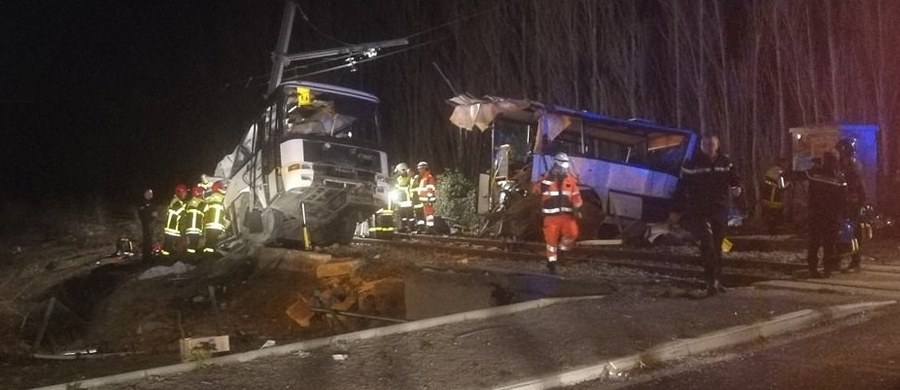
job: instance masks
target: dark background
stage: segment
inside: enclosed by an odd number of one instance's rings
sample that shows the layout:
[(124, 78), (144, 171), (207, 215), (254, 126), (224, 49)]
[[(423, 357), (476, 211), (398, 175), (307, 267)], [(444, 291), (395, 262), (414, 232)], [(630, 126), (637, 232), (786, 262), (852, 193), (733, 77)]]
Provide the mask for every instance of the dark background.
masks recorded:
[[(754, 195), (765, 167), (790, 153), (786, 129), (816, 122), (879, 123), (885, 136), (884, 153), (899, 148), (892, 126), (898, 118), (900, 68), (896, 67), (900, 2), (885, 0), (629, 0), (612, 1), (460, 0), (298, 1), (310, 23), (299, 14), (295, 20), (290, 53), (337, 47), (343, 42), (358, 43), (409, 37), (410, 47), (359, 66), (355, 73), (345, 69), (303, 78), (366, 90), (382, 98), (382, 122), (391, 163), (428, 159), (440, 171), (454, 167), (473, 177), (486, 160), (484, 136), (454, 129), (448, 122), (450, 89), (432, 65), (438, 63), (458, 91), (538, 100), (625, 118), (640, 117), (670, 126), (719, 131)], [(162, 202), (177, 182), (195, 183), (201, 173), (211, 173), (220, 157), (231, 151), (261, 107), (283, 10), (282, 0), (51, 1), (5, 2), (0, 6), (0, 168), (2, 209), (56, 202), (75, 205), (108, 202), (135, 203), (145, 187), (153, 187)], [(884, 165), (874, 168), (888, 184), (899, 167), (895, 154), (882, 153)], [(288, 71), (293, 77), (342, 62), (338, 61)]]

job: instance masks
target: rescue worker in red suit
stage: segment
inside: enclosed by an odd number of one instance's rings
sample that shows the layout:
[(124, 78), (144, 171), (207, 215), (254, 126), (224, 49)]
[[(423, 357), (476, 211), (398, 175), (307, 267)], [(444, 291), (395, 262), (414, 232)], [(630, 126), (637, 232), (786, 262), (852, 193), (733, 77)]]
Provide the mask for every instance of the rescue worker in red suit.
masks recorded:
[[(839, 154), (838, 168), (840, 172), (846, 180), (847, 186), (848, 198), (845, 217), (852, 220), (855, 231), (857, 242), (861, 244), (863, 240), (861, 234), (863, 230), (859, 228), (861, 221), (861, 212), (864, 208), (866, 204), (866, 193), (863, 178), (862, 166), (856, 156), (857, 143), (855, 138), (844, 138), (839, 140), (835, 147)], [(861, 254), (858, 249), (851, 255), (851, 262), (846, 270), (840, 270), (843, 272), (858, 272), (861, 267)]]
[(726, 290), (721, 282), (722, 244), (725, 236), (730, 198), (740, 196), (742, 189), (735, 169), (728, 156), (719, 151), (720, 144), (718, 136), (714, 134), (704, 134), (701, 138), (699, 153), (695, 153), (682, 167), (680, 184), (676, 190), (676, 212), (687, 208), (687, 220), (686, 225), (699, 242), (707, 287), (707, 295), (711, 296)]
[(554, 164), (550, 171), (544, 174), (535, 185), (535, 192), (540, 194), (542, 200), (541, 205), (543, 217), (543, 233), (545, 238), (547, 255), (547, 268), (552, 275), (557, 273), (558, 252), (569, 251), (579, 235), (578, 221), (581, 217), (580, 209), (583, 204), (576, 177), (569, 172), (570, 162), (566, 153), (557, 153), (554, 158)]
[(177, 245), (181, 238), (180, 221), (185, 208), (185, 204), (188, 190), (184, 184), (178, 184), (175, 188), (174, 195), (168, 206), (166, 224), (164, 230), (164, 239), (162, 251), (163, 256), (167, 256), (174, 252)]
[(434, 230), (434, 203), (436, 200), (436, 180), (430, 170), (427, 162), (422, 161), (417, 164), (418, 174), (415, 181), (418, 198), (418, 203), (413, 206), (416, 213), (416, 228), (418, 232), (423, 232), (433, 234)]

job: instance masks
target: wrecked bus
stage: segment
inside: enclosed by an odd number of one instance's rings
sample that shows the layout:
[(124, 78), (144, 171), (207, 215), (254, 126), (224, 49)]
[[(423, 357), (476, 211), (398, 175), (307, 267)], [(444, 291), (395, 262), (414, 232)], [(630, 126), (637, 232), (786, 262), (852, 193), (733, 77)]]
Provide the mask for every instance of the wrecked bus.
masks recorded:
[(489, 172), (481, 175), (479, 181), (478, 212), (490, 215), (481, 235), (530, 236), (516, 226), (533, 226), (531, 235), (538, 234), (540, 224), (530, 219), (538, 218), (535, 205), (516, 201), (525, 199), (530, 185), (552, 166), (553, 154), (566, 151), (572, 161), (572, 169), (595, 206), (601, 212), (586, 218), (583, 224), (594, 224), (584, 229), (586, 239), (595, 238), (602, 233), (599, 225), (617, 225), (620, 231), (625, 225), (638, 220), (652, 222), (666, 220), (669, 203), (678, 183), (681, 166), (692, 154), (699, 141), (699, 135), (689, 130), (666, 127), (643, 120), (624, 120), (537, 102), (496, 97), (474, 98), (470, 96), (458, 96), (449, 100), (455, 107), (450, 121), (462, 128), (490, 132), (492, 160)]
[(387, 154), (381, 149), (377, 113), (379, 99), (371, 94), (337, 86), (301, 81), (283, 83), (271, 94), (266, 107), (231, 153), (224, 157), (216, 167), (216, 176), (228, 179), (225, 205), (232, 222), (230, 232), (235, 237), (260, 242), (279, 240), (301, 241), (305, 247), (350, 243), (357, 224), (387, 203)]

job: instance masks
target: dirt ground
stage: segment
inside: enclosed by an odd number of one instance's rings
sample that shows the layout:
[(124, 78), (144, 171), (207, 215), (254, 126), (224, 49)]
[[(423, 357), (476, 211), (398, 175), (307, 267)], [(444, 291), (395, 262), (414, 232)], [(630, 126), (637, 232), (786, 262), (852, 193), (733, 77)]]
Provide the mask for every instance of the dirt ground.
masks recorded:
[[(614, 307), (584, 307), (580, 311), (608, 310), (609, 315), (597, 317), (596, 321), (618, 323), (629, 316), (623, 309), (656, 310), (666, 323), (683, 323), (672, 337), (683, 337), (721, 324), (694, 320), (683, 316), (698, 308), (688, 292), (698, 282), (601, 265), (580, 263), (562, 266), (561, 273), (568, 282), (548, 287), (543, 278), (532, 276), (546, 272), (541, 262), (477, 258), (430, 251), (383, 249), (361, 246), (329, 248), (322, 256), (355, 263), (352, 272), (335, 276), (317, 276), (317, 262), (306, 261), (291, 269), (283, 258), (265, 261), (255, 252), (227, 256), (183, 257), (147, 260), (109, 257), (118, 236), (135, 234), (134, 222), (126, 217), (98, 222), (89, 218), (66, 231), (32, 230), (25, 234), (2, 238), (0, 249), (0, 388), (22, 388), (59, 383), (180, 362), (178, 340), (184, 337), (228, 335), (234, 352), (256, 349), (270, 340), (282, 344), (379, 326), (387, 322), (365, 319), (303, 312), (309, 323), (303, 324), (285, 311), (298, 303), (390, 318), (421, 318), (542, 297), (598, 294), (616, 296)], [(434, 352), (448, 347), (426, 336), (394, 339), (370, 348), (367, 355), (354, 352), (353, 360), (372, 365), (386, 364), (383, 383), (403, 387), (418, 382), (390, 369), (414, 360), (421, 371), (442, 363), (440, 357), (413, 359), (421, 350)], [(325, 386), (353, 371), (332, 367), (326, 350), (304, 361), (304, 366), (327, 368), (327, 375), (307, 381)], [(654, 341), (665, 332), (652, 324), (624, 324), (631, 348)], [(900, 240), (873, 241), (865, 250), (880, 264), (900, 264), (896, 255)], [(87, 348), (118, 355), (101, 359), (47, 360), (32, 358), (34, 352), (50, 355)], [(180, 261), (196, 268), (187, 273), (143, 280), (136, 277), (153, 266), (170, 266)], [(796, 251), (758, 253), (760, 257), (800, 263), (805, 258)], [(485, 373), (484, 381), (495, 383), (524, 369), (518, 366)], [(547, 328), (568, 314), (555, 313), (536, 319), (535, 330)], [(753, 318), (769, 316), (758, 304), (737, 304)], [(43, 336), (39, 337), (50, 298), (56, 301)], [(533, 338), (536, 331), (516, 324), (516, 337)], [(546, 352), (565, 367), (567, 359), (560, 350)], [(534, 355), (531, 370), (543, 371), (542, 358)], [(800, 306), (789, 303), (767, 311), (774, 313)], [(258, 386), (238, 381), (234, 388)], [(456, 387), (452, 382), (421, 383), (423, 387), (442, 383)], [(471, 352), (450, 350), (451, 357)], [(291, 384), (298, 379), (275, 375)], [(687, 248), (671, 248), (663, 250), (692, 252)], [(510, 346), (514, 351), (528, 346)], [(475, 351), (484, 346), (470, 345)]]

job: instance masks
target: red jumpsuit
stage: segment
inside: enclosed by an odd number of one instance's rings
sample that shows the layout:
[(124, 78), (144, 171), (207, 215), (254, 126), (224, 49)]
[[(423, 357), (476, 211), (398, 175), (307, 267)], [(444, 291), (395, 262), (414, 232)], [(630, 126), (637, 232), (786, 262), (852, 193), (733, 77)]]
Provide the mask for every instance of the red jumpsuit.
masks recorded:
[(557, 250), (564, 251), (569, 250), (579, 234), (576, 213), (583, 203), (578, 187), (578, 182), (574, 175), (567, 173), (563, 176), (558, 176), (547, 172), (535, 186), (536, 190), (542, 195), (543, 233), (545, 238), (548, 262), (558, 261)]
[(421, 207), (421, 213), (418, 218), (424, 218), (417, 221), (418, 228), (424, 226), (427, 231), (434, 229), (434, 203), (436, 200), (436, 180), (430, 170), (425, 169), (419, 176), (417, 190), (419, 203), (413, 207)]

